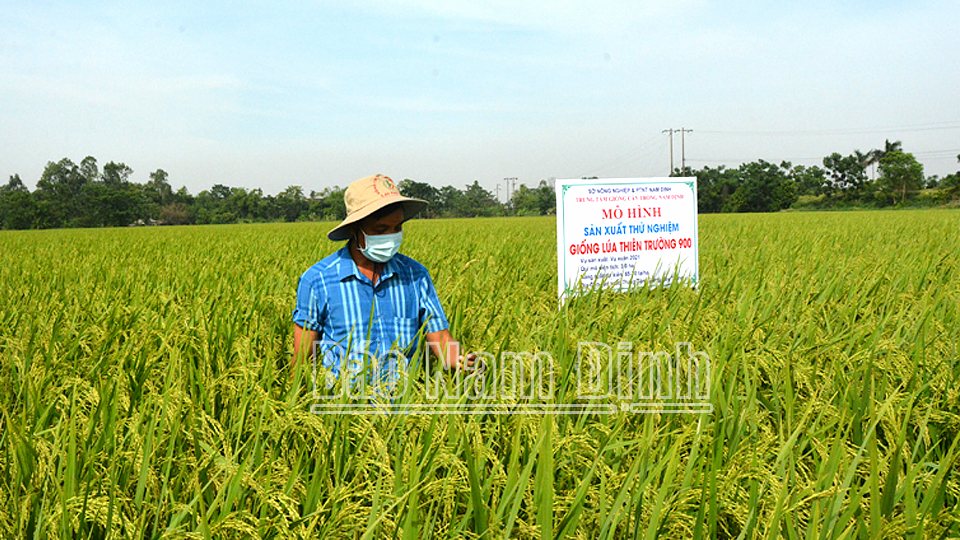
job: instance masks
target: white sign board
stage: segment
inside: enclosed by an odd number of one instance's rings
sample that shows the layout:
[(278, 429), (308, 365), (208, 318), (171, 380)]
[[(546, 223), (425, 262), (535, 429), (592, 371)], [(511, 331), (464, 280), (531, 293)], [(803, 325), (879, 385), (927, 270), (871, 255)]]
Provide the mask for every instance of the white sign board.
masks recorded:
[(696, 178), (688, 177), (578, 180), (556, 180), (558, 261), (558, 290), (561, 302), (566, 298), (575, 295), (580, 286), (584, 289), (599, 288), (622, 291), (648, 284), (668, 283), (676, 276), (696, 284), (698, 280), (698, 234)]

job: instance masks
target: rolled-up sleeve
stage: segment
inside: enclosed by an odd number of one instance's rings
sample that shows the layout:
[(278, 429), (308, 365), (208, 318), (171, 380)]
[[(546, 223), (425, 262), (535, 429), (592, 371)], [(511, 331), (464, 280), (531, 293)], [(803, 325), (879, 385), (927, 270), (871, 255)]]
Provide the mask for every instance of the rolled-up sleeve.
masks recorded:
[(425, 331), (429, 333), (436, 332), (449, 328), (448, 322), (429, 273), (424, 271), (419, 280), (419, 294), (420, 304), (419, 309), (421, 324), (425, 322), (426, 326)]
[(294, 323), (303, 328), (315, 331), (322, 331), (323, 317), (325, 313), (326, 299), (322, 297), (321, 288), (317, 286), (317, 280), (308, 272), (300, 277), (297, 292), (295, 309), (292, 314), (292, 319)]

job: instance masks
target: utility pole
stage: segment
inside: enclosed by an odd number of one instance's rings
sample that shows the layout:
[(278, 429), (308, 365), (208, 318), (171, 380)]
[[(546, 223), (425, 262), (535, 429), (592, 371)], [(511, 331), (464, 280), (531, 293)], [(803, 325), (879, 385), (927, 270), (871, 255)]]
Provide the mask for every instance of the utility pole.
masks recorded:
[(672, 176), (674, 168), (673, 163), (674, 163), (673, 156), (673, 135), (674, 129), (670, 128), (672, 129), (663, 130), (662, 134), (663, 133), (669, 133), (670, 145), (670, 171), (669, 175)]
[(497, 200), (499, 201), (499, 195), (501, 186), (499, 182), (496, 185)]
[(692, 129), (688, 129), (680, 128), (679, 130), (681, 134), (681, 152), (682, 156), (681, 161), (682, 165), (681, 166), (681, 174), (685, 174), (685, 153), (684, 134), (687, 132), (692, 132)]

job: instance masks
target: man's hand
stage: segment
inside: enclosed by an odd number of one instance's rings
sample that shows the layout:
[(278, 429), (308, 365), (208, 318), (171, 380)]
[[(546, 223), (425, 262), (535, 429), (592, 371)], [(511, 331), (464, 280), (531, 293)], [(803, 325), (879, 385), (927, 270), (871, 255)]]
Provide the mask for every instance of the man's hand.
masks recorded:
[(431, 350), (430, 351), (435, 357), (440, 358), (445, 369), (451, 370), (474, 371), (484, 368), (483, 362), (476, 354), (472, 353), (465, 355), (460, 354), (460, 343), (455, 341), (447, 328), (438, 332), (427, 333), (425, 336)]
[(465, 356), (460, 354), (458, 361), (458, 369), (469, 372), (478, 372), (482, 373), (486, 369), (485, 362), (476, 353), (470, 353)]

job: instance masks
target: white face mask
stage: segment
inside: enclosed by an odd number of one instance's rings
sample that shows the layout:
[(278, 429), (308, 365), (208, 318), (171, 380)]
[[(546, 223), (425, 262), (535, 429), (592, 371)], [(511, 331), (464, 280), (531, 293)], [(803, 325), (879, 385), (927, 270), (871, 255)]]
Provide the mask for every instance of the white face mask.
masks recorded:
[(393, 234), (373, 235), (366, 235), (361, 229), (365, 242), (365, 248), (360, 248), (361, 253), (368, 259), (374, 262), (385, 263), (391, 259), (399, 250), (402, 240), (402, 231)]

